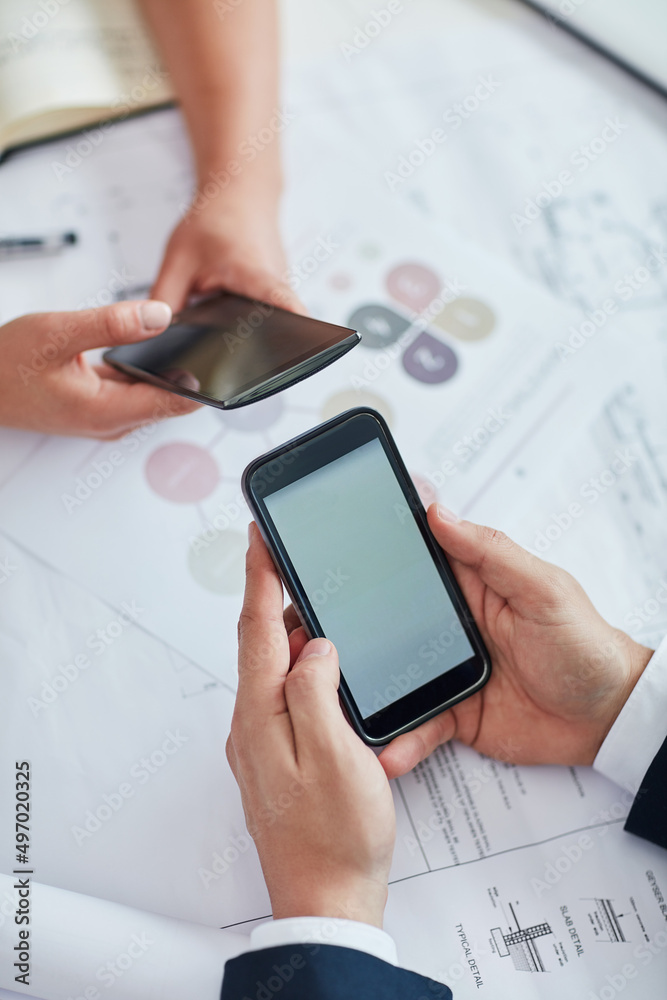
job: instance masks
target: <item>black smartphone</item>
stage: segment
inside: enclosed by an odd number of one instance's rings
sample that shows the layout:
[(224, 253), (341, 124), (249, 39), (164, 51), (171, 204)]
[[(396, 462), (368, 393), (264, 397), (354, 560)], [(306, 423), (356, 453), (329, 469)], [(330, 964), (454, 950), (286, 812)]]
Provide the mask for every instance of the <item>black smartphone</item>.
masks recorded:
[(358, 332), (287, 311), (272, 305), (222, 291), (184, 308), (163, 333), (146, 341), (113, 348), (104, 353), (104, 360), (124, 373), (221, 409), (231, 409), (262, 399), (286, 388), (326, 367), (352, 349), (361, 339)]
[(384, 744), (479, 690), (490, 677), (490, 658), (446, 558), (430, 530), (423, 505), (382, 416), (370, 408), (351, 409), (250, 463), (243, 476), (243, 492), (309, 637), (327, 636), (338, 648), (341, 672), (340, 697), (352, 725), (368, 745)]

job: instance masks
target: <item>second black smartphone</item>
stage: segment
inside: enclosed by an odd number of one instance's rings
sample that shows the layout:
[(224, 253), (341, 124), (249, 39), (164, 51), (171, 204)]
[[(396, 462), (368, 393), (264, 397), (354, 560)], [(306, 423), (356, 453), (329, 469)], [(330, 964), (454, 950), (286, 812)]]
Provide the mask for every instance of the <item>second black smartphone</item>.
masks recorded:
[(104, 360), (124, 373), (221, 409), (231, 409), (257, 401), (284, 389), (328, 366), (361, 341), (356, 331), (296, 314), (269, 304), (226, 292), (219, 292), (183, 309), (163, 333), (141, 342), (115, 347), (105, 353)]
[(422, 504), (384, 420), (374, 410), (359, 408), (342, 414), (252, 462), (242, 477), (245, 496), (309, 637), (327, 636), (338, 648), (341, 672), (340, 696), (352, 724), (367, 744), (384, 744), (479, 690), (490, 677), (490, 658), (446, 558), (431, 533)]

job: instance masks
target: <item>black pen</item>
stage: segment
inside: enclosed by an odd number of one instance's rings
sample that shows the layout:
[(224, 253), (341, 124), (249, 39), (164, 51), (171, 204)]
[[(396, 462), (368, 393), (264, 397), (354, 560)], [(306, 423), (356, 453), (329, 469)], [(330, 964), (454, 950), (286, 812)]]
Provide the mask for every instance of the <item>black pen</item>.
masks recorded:
[(0, 237), (0, 261), (26, 256), (40, 256), (58, 253), (67, 246), (75, 245), (78, 241), (77, 233), (69, 231), (62, 233), (53, 233), (37, 236), (8, 236)]

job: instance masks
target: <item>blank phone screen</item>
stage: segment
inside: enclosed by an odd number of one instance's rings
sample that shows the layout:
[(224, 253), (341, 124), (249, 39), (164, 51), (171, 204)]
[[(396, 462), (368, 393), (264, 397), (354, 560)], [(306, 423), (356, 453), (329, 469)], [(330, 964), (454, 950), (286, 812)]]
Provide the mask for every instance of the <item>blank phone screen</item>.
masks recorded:
[(379, 439), (374, 439), (315, 471), (265, 497), (264, 501), (324, 633), (337, 646), (342, 672), (363, 718), (369, 717), (475, 655), (444, 584)]

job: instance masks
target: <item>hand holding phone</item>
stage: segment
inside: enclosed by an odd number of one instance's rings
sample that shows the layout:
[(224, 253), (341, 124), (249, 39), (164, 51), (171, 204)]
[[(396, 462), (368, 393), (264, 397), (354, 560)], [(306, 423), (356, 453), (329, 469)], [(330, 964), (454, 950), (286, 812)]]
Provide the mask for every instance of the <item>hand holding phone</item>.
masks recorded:
[(255, 842), (270, 895), (273, 917), (279, 919), (307, 914), (348, 919), (381, 926), (395, 836), (395, 811), (388, 779), (374, 753), (359, 740), (344, 718), (338, 698), (338, 659), (333, 644), (321, 639), (306, 643), (301, 630), (294, 634), (282, 621), (283, 591), (276, 569), (255, 525), (251, 525), (244, 603), (239, 625), (239, 685), (227, 748), (228, 761), (239, 784), (248, 830)]
[(291, 386), (328, 366), (358, 344), (362, 338), (356, 331), (293, 313), (270, 304), (227, 292), (219, 292), (183, 309), (163, 333), (152, 339), (113, 348), (105, 353), (104, 360), (126, 374), (186, 397), (223, 409), (231, 409), (257, 401)]
[(439, 545), (445, 549), (493, 660), (493, 672), (489, 682), (482, 690), (398, 738), (379, 757), (390, 779), (408, 772), (439, 746), (454, 738), (490, 757), (517, 764), (591, 765), (613, 724), (654, 652), (603, 620), (577, 581), (568, 572), (531, 554), (500, 531), (454, 517), (450, 512), (434, 503), (428, 510), (429, 525)]
[(382, 417), (371, 409), (354, 409), (343, 414), (253, 462), (244, 473), (243, 488), (250, 507), (309, 636), (326, 636), (335, 644), (340, 658), (341, 676), (340, 695), (352, 725), (369, 745), (383, 745), (479, 690), (489, 677), (490, 659), (446, 559), (430, 532), (423, 507)]

